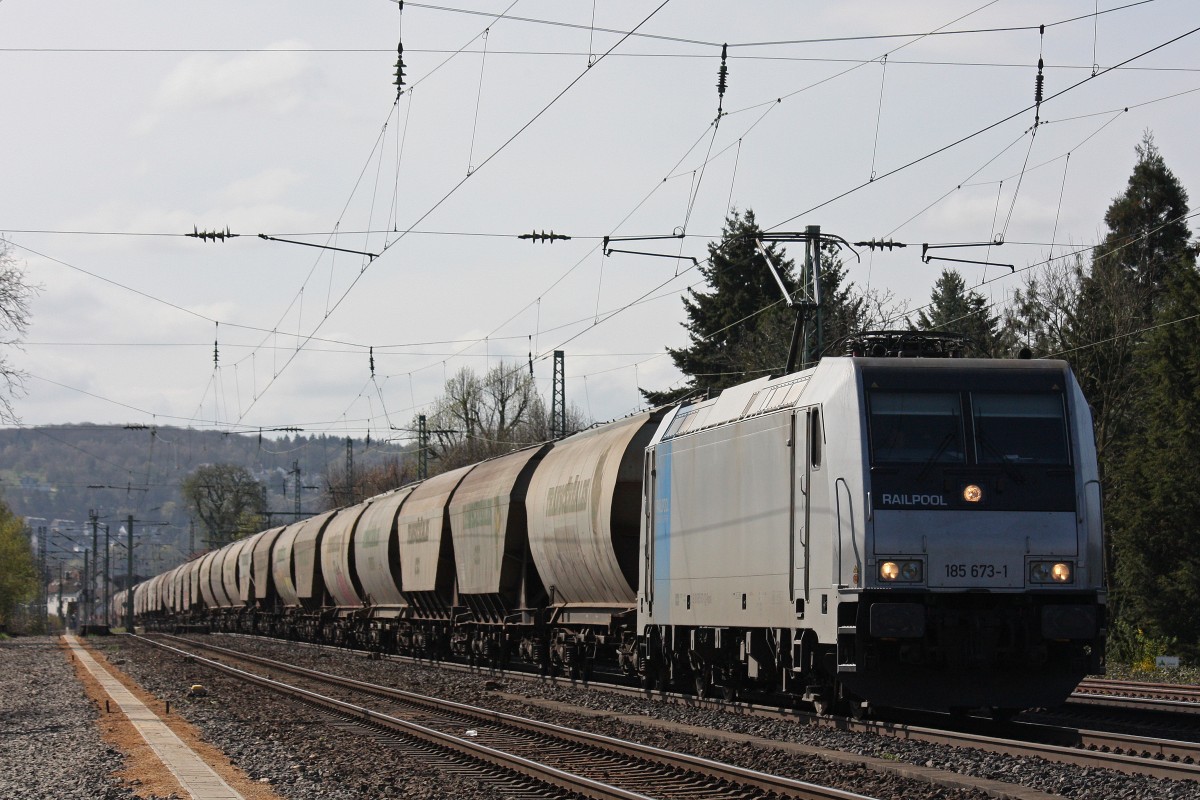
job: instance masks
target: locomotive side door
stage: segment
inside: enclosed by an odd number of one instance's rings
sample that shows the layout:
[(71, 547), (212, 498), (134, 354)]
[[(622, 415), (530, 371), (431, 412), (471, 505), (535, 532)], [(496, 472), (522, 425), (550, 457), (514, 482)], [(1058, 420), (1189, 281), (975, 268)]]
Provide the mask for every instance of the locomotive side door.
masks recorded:
[(803, 618), (809, 597), (809, 501), (811, 471), (809, 453), (809, 437), (812, 409), (797, 412), (792, 415), (792, 440), (793, 444), (791, 492), (791, 547), (792, 573), (791, 582), (792, 598), (797, 618)]

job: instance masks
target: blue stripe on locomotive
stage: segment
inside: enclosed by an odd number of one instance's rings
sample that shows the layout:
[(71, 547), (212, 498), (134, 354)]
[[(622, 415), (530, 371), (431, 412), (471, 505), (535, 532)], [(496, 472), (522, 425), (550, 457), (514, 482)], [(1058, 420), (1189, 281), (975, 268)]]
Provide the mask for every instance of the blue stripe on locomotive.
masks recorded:
[(668, 441), (658, 444), (655, 448), (655, 467), (656, 471), (655, 486), (653, 532), (653, 597), (660, 600), (656, 616), (659, 621), (665, 623), (669, 622), (669, 601), (671, 562), (671, 515), (672, 443)]

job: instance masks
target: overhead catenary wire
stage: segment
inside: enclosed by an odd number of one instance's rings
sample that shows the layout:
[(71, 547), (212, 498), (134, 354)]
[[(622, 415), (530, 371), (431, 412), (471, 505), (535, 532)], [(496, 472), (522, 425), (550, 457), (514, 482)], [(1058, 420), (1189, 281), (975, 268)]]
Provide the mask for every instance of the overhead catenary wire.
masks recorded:
[[(229, 352), (231, 353), (227, 353), (227, 359), (229, 359), (229, 357), (233, 355), (232, 351)], [(224, 345), (225, 343), (227, 348), (231, 346), (230, 345), (228, 342), (223, 342)], [(1052, 235), (1050, 240), (1054, 240), (1056, 236)], [(599, 308), (599, 304), (598, 302), (598, 306)], [(732, 195), (732, 190), (731, 193)], [(739, 141), (740, 143), (740, 140)], [(344, 237), (344, 234), (343, 235)], [(228, 381), (227, 382), (228, 384)]]
[[(416, 227), (437, 210), (480, 170), (504, 151), (586, 76), (592, 67), (588, 67), (571, 81), (537, 112), (485, 158), (480, 163), (474, 170), (456, 183), (438, 200), (416, 219), (409, 229)], [(367, 271), (365, 266), (352, 280), (325, 316), (315, 324), (309, 335), (315, 335), (324, 325), (334, 310), (340, 306), (354, 289)], [(273, 385), (279, 374), (287, 369), (304, 346), (303, 341), (270, 381), (267, 388)], [(671, 1), (664, 0), (645, 17), (634, 30), (643, 26)], [(386, 252), (407, 235), (406, 230), (401, 232), (381, 249), (380, 255)], [(629, 37), (624, 37), (603, 54), (598, 57), (596, 63), (601, 61), (623, 43)], [(257, 398), (246, 410), (246, 414), (257, 402)], [(244, 418), (245, 413), (239, 419)]]
[[(1031, 110), (1031, 105), (989, 124), (947, 144), (890, 170), (878, 178), (882, 180), (930, 159), (1000, 126)], [(859, 191), (876, 182), (868, 181), (859, 184), (790, 217), (767, 229), (774, 230)], [(1175, 36), (1168, 40), (1128, 58), (1120, 64), (1130, 63), (1200, 32), (1200, 26)], [(1118, 64), (1104, 69), (1094, 75), (1077, 82), (1044, 99), (1045, 103), (1064, 95), (1085, 84), (1114, 70)]]

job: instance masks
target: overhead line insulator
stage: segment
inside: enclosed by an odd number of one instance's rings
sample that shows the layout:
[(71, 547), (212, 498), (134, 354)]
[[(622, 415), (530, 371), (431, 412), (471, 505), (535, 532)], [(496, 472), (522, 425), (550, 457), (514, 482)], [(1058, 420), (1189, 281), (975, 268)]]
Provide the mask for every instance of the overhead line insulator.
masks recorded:
[(727, 67), (727, 44), (722, 44), (721, 61), (718, 73), (718, 81), (717, 85), (719, 102), (718, 107), (718, 118), (723, 114), (723, 100), (727, 85), (728, 68)]
[(873, 238), (867, 241), (855, 242), (854, 245), (860, 247), (864, 247), (871, 250), (880, 249), (892, 250), (894, 248), (903, 248), (909, 246), (905, 243), (897, 242), (891, 239), (885, 240), (881, 239), (877, 240)]
[(397, 47), (398, 56), (395, 68), (395, 77), (393, 82), (397, 89), (397, 95), (401, 94), (406, 83), (405, 78), (405, 65), (403, 59), (403, 48), (402, 43), (398, 43), (398, 49)]
[(199, 231), (195, 225), (193, 231), (184, 235), (190, 238), (195, 238), (207, 241), (224, 241), (231, 238), (237, 238), (240, 234), (232, 234), (227, 226), (223, 231)]
[(542, 243), (548, 242), (552, 243), (557, 240), (570, 240), (572, 237), (568, 235), (556, 234), (553, 230), (547, 233), (544, 230), (540, 232), (535, 231), (530, 233), (520, 234), (517, 238), (525, 240), (531, 240)]

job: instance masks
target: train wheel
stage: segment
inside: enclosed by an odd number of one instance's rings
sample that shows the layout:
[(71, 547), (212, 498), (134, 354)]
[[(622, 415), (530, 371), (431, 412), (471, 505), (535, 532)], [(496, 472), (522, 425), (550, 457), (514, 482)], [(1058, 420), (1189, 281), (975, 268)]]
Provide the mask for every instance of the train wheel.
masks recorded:
[(737, 699), (738, 692), (736, 687), (727, 685), (721, 687), (722, 695), (723, 699), (728, 702), (731, 702)]
[(709, 697), (712, 688), (711, 683), (703, 670), (698, 670), (693, 673), (693, 683), (694, 693), (697, 698), (703, 699)]
[(1016, 708), (998, 707), (992, 707), (989, 711), (993, 721), (997, 723), (1006, 723), (1011, 721), (1021, 710)]

